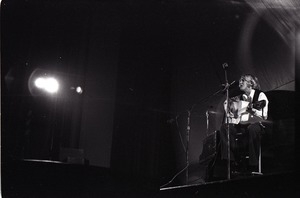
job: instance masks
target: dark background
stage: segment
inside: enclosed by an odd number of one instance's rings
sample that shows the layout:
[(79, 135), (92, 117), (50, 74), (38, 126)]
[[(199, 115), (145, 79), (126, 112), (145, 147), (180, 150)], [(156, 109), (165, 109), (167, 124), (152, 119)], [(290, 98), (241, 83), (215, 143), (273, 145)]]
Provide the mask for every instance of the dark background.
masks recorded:
[[(2, 1), (1, 10), (1, 96), (2, 122), (1, 131), (3, 161), (11, 159), (23, 159), (60, 160), (60, 148), (82, 149), (90, 165), (108, 168), (132, 177), (136, 176), (146, 183), (150, 181), (166, 182), (185, 166), (186, 131), (188, 110), (192, 110), (189, 149), (189, 161), (191, 165), (196, 165), (202, 150), (204, 137), (219, 129), (222, 120), (222, 104), (225, 96), (223, 92), (218, 92), (225, 82), (223, 64), (228, 63), (228, 82), (238, 81), (240, 74), (251, 73), (259, 77), (263, 91), (295, 91), (295, 32), (290, 32), (265, 8), (264, 12), (257, 12), (255, 5), (244, 2), (230, 2), (218, 0), (208, 1), (107, 1), (86, 0), (40, 1), (29, 0), (19, 1)], [(41, 94), (28, 88), (30, 76), (41, 70), (59, 77), (64, 83), (58, 95), (50, 96)], [(286, 130), (288, 139), (294, 145), (293, 126)], [(211, 110), (209, 130), (206, 126), (206, 110)], [(71, 87), (83, 86), (83, 94), (77, 94)], [(291, 15), (281, 15), (283, 11), (275, 9), (274, 13), (292, 20)], [(237, 83), (233, 83), (231, 95), (237, 94)], [(284, 104), (294, 104), (293, 99)]]

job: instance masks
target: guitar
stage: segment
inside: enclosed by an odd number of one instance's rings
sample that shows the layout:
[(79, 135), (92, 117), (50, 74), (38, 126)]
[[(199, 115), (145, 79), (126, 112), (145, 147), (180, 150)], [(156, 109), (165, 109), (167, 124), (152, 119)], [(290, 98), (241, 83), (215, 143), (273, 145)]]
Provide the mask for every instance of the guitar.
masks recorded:
[[(254, 109), (259, 110), (260, 110), (266, 105), (266, 101), (265, 100), (254, 102), (256, 103), (250, 103), (246, 101), (235, 101), (231, 100), (229, 103), (229, 110), (228, 119), (229, 123), (236, 124), (246, 124), (259, 122), (263, 121), (263, 118), (259, 116), (255, 115), (255, 113)], [(226, 111), (226, 104), (225, 106), (225, 113)], [(227, 120), (224, 121), (227, 123)]]

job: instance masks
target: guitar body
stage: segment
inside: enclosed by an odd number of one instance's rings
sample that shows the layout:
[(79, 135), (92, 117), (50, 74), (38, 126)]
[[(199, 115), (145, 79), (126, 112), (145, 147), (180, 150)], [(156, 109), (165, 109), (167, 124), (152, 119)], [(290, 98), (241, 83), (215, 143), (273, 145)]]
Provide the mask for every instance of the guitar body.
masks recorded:
[(239, 122), (239, 124), (251, 124), (263, 121), (263, 119), (261, 117), (253, 115), (249, 113), (249, 117), (247, 121), (244, 121), (240, 119)]
[(253, 106), (257, 106), (261, 104), (263, 102), (259, 101), (258, 103), (254, 103), (252, 104), (246, 101), (232, 101), (228, 104), (230, 105), (229, 108), (230, 112), (229, 115), (229, 123), (234, 124), (249, 124), (263, 121), (263, 119), (261, 117), (254, 115), (253, 111), (251, 111), (251, 109)]

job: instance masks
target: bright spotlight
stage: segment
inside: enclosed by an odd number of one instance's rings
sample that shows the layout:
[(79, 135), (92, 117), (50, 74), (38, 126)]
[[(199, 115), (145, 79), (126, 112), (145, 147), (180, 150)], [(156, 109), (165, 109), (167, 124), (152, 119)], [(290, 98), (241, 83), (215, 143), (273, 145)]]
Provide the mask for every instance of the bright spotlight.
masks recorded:
[(56, 93), (58, 91), (59, 87), (59, 85), (58, 81), (54, 78), (47, 78), (46, 81), (44, 89), (50, 93)]
[(81, 94), (83, 91), (81, 87), (79, 85), (76, 89), (76, 92), (79, 94)]
[(69, 97), (74, 96), (70, 94), (77, 94), (79, 95), (83, 93), (83, 90), (81, 86), (79, 86), (82, 78), (80, 77), (68, 74), (55, 72), (54, 71), (50, 71), (43, 69), (38, 68), (33, 71), (29, 77), (28, 82), (28, 88), (30, 92), (33, 96), (47, 96), (63, 98), (65, 97)]
[(41, 89), (43, 89), (48, 92), (51, 93), (55, 93), (57, 92), (59, 88), (59, 84), (57, 80), (55, 78), (51, 77), (48, 78), (40, 77), (35, 80), (35, 86)]
[(42, 89), (43, 88), (45, 87), (45, 79), (40, 77), (36, 79), (35, 82), (35, 86)]

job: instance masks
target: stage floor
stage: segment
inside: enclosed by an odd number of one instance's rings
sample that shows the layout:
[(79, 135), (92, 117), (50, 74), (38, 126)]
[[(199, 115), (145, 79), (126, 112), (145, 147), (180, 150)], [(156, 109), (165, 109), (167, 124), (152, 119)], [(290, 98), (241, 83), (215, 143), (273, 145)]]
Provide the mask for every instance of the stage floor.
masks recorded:
[(171, 186), (163, 188), (158, 187), (156, 188), (144, 186), (130, 178), (125, 178), (121, 175), (112, 174), (110, 169), (83, 165), (67, 164), (57, 162), (45, 161), (32, 161), (28, 161), (9, 163), (2, 163), (1, 181), (2, 187), (2, 197), (76, 197), (80, 198), (93, 197), (151, 197), (155, 198), (166, 197), (240, 197), (299, 197), (299, 175), (297, 171), (289, 171), (270, 174), (236, 178), (229, 180), (224, 180), (209, 182), (204, 182), (200, 181), (197, 183), (186, 185)]

